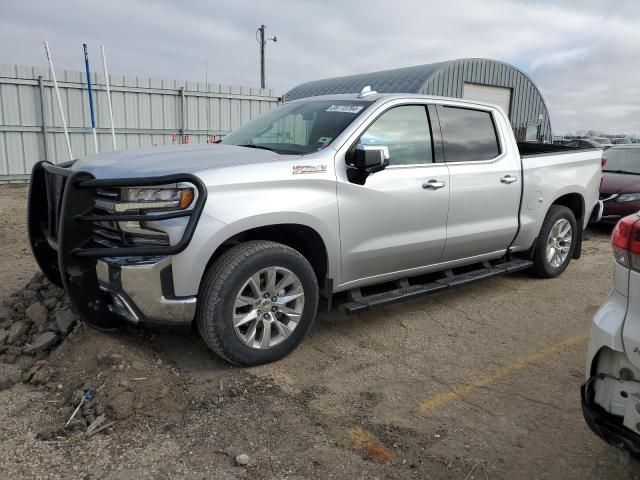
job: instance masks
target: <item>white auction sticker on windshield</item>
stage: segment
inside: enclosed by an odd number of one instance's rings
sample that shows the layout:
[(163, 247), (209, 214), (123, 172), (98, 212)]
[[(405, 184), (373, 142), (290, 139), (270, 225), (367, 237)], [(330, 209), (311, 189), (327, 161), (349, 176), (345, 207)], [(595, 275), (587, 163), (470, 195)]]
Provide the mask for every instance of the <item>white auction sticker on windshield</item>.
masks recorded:
[(355, 105), (344, 104), (342, 105), (332, 105), (325, 111), (330, 112), (334, 112), (347, 113), (356, 114), (362, 111), (364, 108), (363, 106)]

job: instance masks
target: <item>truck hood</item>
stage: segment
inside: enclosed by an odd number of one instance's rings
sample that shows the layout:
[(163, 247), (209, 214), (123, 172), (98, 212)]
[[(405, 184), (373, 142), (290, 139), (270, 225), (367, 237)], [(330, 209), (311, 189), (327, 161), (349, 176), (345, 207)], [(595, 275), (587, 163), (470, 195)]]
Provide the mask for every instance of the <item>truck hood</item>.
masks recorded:
[(201, 144), (197, 145), (175, 145), (126, 150), (105, 153), (83, 158), (73, 164), (72, 169), (78, 171), (86, 171), (98, 178), (128, 178), (158, 176), (179, 173), (192, 173), (212, 169), (261, 163), (267, 163), (285, 159), (293, 159), (292, 155), (281, 155), (270, 151), (230, 145), (216, 144)]

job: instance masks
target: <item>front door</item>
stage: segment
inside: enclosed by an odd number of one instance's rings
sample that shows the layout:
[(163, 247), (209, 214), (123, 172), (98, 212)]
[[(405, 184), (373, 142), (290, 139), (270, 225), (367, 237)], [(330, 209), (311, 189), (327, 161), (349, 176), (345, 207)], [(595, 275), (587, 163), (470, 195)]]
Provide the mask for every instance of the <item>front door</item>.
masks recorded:
[(434, 162), (431, 130), (427, 106), (414, 104), (391, 107), (375, 119), (356, 143), (388, 146), (390, 154), (390, 165), (384, 170), (369, 176), (363, 186), (346, 181), (338, 183), (338, 197), (342, 262), (341, 276), (343, 284), (378, 277), (399, 277), (400, 273), (439, 262), (444, 249), (446, 238), (446, 226), (449, 198), (449, 177), (447, 165)]

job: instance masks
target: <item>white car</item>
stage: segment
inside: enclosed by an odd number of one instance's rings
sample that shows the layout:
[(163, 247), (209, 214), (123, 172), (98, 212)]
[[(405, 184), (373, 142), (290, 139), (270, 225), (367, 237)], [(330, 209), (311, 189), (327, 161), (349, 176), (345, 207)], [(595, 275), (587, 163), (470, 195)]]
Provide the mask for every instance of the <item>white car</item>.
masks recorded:
[(640, 212), (620, 219), (612, 234), (612, 243), (615, 262), (613, 289), (609, 297), (596, 314), (592, 323), (587, 362), (586, 382), (582, 389), (582, 403), (585, 420), (591, 429), (609, 443), (627, 450), (636, 458), (640, 458)]

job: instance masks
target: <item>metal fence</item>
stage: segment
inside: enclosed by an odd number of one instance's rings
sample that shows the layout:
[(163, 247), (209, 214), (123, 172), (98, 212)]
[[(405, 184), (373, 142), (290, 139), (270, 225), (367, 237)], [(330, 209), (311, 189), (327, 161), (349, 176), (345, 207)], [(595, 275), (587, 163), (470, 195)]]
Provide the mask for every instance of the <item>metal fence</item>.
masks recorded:
[[(280, 99), (269, 90), (255, 88), (116, 75), (109, 75), (117, 145), (118, 149), (143, 147), (176, 143), (204, 143), (216, 140), (258, 115), (268, 111), (279, 103)], [(0, 182), (26, 180), (34, 163), (43, 160), (59, 163), (69, 160), (61, 119), (48, 69), (33, 67), (0, 65)], [(77, 158), (94, 153), (86, 79), (85, 72), (63, 71), (57, 73), (63, 107), (68, 126), (73, 154)], [(108, 106), (103, 73), (93, 73), (91, 79), (94, 90), (95, 115), (99, 148), (101, 152), (112, 150)]]

